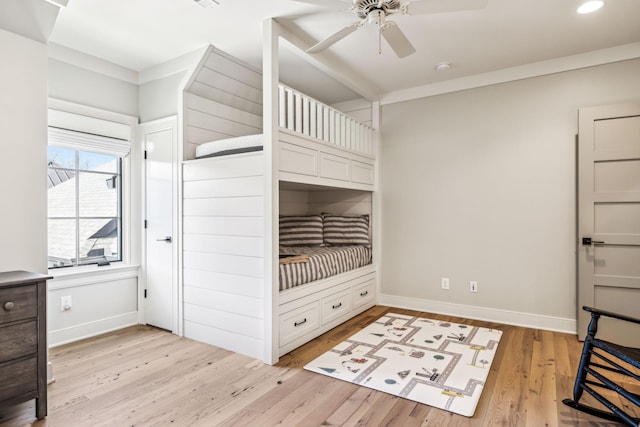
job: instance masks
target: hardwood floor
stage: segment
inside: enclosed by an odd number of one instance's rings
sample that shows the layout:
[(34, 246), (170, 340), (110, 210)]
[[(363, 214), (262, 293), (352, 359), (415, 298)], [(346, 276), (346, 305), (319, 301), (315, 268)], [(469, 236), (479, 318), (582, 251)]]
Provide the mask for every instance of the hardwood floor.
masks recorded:
[[(151, 327), (138, 326), (52, 349), (49, 356), (54, 365), (56, 382), (49, 386), (49, 416), (44, 420), (35, 420), (33, 401), (14, 407), (0, 409), (0, 426), (72, 427), (77, 426), (268, 426), (458, 426), (612, 426), (616, 425), (573, 410), (563, 405), (560, 400), (570, 396), (581, 347), (575, 336), (557, 333), (378, 306), (373, 308), (281, 358), (278, 366), (269, 366), (248, 357), (182, 338)], [(305, 364), (389, 311), (504, 330), (484, 391), (474, 417), (468, 418), (321, 375), (302, 370)]]

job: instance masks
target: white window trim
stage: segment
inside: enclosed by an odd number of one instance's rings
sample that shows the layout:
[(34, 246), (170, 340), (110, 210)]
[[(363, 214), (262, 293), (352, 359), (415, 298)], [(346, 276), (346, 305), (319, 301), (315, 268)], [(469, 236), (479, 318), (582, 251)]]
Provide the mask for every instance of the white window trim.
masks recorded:
[(122, 261), (104, 267), (88, 266), (78, 266), (49, 270), (50, 274), (67, 278), (97, 274), (104, 274), (110, 271), (115, 273), (119, 270), (139, 267), (140, 261), (141, 212), (140, 199), (141, 177), (139, 172), (141, 168), (136, 166), (141, 164), (136, 133), (138, 118), (56, 99), (49, 97), (48, 126), (52, 127), (128, 140), (131, 144), (131, 149), (128, 155), (122, 158), (122, 174), (124, 178), (122, 184), (122, 223), (123, 227), (122, 240)]

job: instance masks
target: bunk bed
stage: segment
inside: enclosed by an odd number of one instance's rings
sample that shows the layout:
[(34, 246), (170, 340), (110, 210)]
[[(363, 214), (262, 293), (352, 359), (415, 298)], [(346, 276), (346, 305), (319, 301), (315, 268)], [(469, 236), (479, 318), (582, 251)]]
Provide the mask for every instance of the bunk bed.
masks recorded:
[[(262, 133), (261, 76), (259, 71), (214, 48), (209, 48), (184, 91), (184, 159), (182, 170), (183, 278), (184, 336), (199, 340), (264, 360), (264, 342), (272, 339), (280, 356), (374, 305), (376, 300), (375, 266), (372, 262), (375, 243), (371, 238), (376, 161), (375, 156), (375, 133), (369, 125), (284, 85), (279, 85), (278, 140), (272, 141)], [(265, 212), (276, 200), (272, 213), (279, 218), (278, 254), (265, 250)], [(268, 196), (264, 176), (273, 173), (277, 176), (280, 192)], [(270, 171), (264, 148), (268, 144), (278, 157), (278, 171)], [(267, 263), (275, 264), (277, 281), (265, 274)], [(264, 305), (270, 295), (275, 295), (266, 310)]]

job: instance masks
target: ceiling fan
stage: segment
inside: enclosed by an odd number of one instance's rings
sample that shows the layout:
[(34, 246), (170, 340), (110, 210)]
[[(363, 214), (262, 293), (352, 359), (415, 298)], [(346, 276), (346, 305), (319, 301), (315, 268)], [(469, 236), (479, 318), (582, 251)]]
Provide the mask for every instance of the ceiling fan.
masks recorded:
[(412, 15), (439, 13), (478, 9), (484, 8), (489, 0), (416, 0), (404, 2), (397, 0), (294, 0), (294, 1), (324, 6), (336, 10), (345, 10), (346, 4), (351, 4), (346, 10), (351, 12), (360, 20), (345, 27), (306, 50), (309, 54), (321, 52), (367, 24), (374, 24), (378, 25), (379, 53), (381, 52), (381, 38), (384, 37), (387, 42), (400, 59), (413, 54), (416, 50), (395, 22), (386, 19), (393, 14)]

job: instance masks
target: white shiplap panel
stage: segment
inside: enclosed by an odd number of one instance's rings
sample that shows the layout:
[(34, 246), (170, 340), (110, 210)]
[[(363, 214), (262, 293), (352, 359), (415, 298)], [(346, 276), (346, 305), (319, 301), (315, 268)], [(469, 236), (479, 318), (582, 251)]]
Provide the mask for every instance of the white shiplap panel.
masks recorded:
[(189, 91), (199, 96), (219, 102), (223, 104), (255, 114), (260, 115), (263, 113), (262, 100), (258, 102), (245, 99), (228, 92), (222, 88), (212, 87), (199, 82), (194, 82), (191, 86)]
[(252, 86), (208, 68), (202, 68), (198, 74), (197, 81), (209, 86), (222, 89), (239, 97), (256, 103), (262, 103), (262, 90)]
[(260, 278), (227, 274), (193, 269), (184, 269), (184, 286), (195, 287), (206, 289), (214, 291), (247, 296), (255, 298), (264, 298), (264, 280)]
[(264, 334), (262, 326), (263, 322), (261, 318), (237, 314), (193, 304), (185, 303), (184, 316), (186, 320), (214, 327), (244, 336), (258, 339), (262, 339)]
[(200, 252), (218, 254), (236, 255), (254, 257), (264, 257), (264, 239), (259, 237), (235, 236), (222, 236), (199, 234), (189, 234), (185, 233), (183, 237), (183, 249), (186, 251)]
[(246, 197), (244, 198), (221, 198), (199, 199), (185, 199), (183, 211), (184, 215), (189, 216), (206, 216), (229, 217), (258, 217), (264, 214), (264, 197)]
[(209, 130), (188, 125), (184, 128), (186, 129), (185, 142), (198, 145), (207, 142), (219, 140), (233, 137), (233, 135), (223, 134), (225, 133), (216, 132)]
[(219, 347), (231, 351), (239, 353), (258, 359), (263, 359), (263, 340), (249, 337), (238, 336), (237, 334), (213, 327), (189, 321), (185, 321), (184, 328), (185, 337), (191, 339)]
[(185, 199), (196, 198), (225, 197), (236, 197), (259, 196), (264, 194), (264, 180), (263, 176), (254, 176), (250, 177), (245, 177), (221, 179), (212, 180), (188, 181), (184, 183), (183, 190), (183, 195)]
[(201, 288), (184, 286), (184, 300), (185, 304), (190, 304), (214, 310), (217, 310), (254, 318), (264, 318), (264, 304), (262, 299), (255, 298), (234, 294), (230, 294)]
[(238, 236), (245, 236), (260, 237), (264, 236), (264, 221), (263, 217), (215, 217), (193, 216), (185, 216), (183, 222), (183, 232), (186, 234), (217, 235)]
[(241, 155), (214, 157), (185, 162), (183, 168), (183, 178), (185, 182), (203, 180), (211, 180), (227, 178), (256, 176), (263, 175), (264, 167), (263, 152), (254, 152)]
[(257, 128), (262, 128), (262, 116), (254, 114), (211, 100), (205, 98), (188, 92), (185, 97), (185, 104), (187, 108), (206, 113), (211, 115), (247, 125)]
[(264, 277), (264, 258), (229, 255), (184, 251), (183, 258), (184, 258), (183, 265), (185, 269), (192, 269), (245, 276), (259, 278)]
[(227, 135), (238, 136), (252, 135), (262, 133), (262, 128), (251, 126), (219, 117), (213, 115), (190, 109), (187, 109), (185, 118), (187, 126), (192, 126)]
[(237, 60), (233, 59), (214, 51), (207, 59), (205, 62), (205, 67), (211, 70), (213, 70), (258, 89), (262, 89), (262, 75), (257, 71), (244, 64)]

